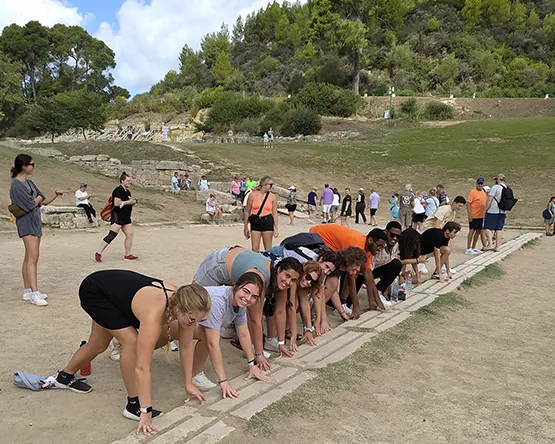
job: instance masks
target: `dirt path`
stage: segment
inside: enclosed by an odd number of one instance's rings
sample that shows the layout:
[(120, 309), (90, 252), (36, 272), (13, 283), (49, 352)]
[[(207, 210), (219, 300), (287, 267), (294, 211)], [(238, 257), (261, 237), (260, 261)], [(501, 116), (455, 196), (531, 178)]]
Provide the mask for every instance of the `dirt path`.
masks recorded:
[(311, 442), (326, 443), (460, 443), (552, 443), (555, 438), (553, 344), (555, 337), (552, 293), (546, 273), (549, 264), (553, 264), (553, 241), (545, 238), (538, 247), (520, 251), (504, 262), (505, 276), (484, 286), (464, 291), (463, 296), (472, 302), (472, 306), (449, 314), (443, 323), (435, 321), (415, 338), (418, 346), (400, 358), (392, 358), (384, 365), (371, 367), (367, 373), (360, 376), (360, 384), (356, 391), (341, 391), (330, 396), (311, 397), (310, 402), (326, 406), (319, 417), (278, 418), (271, 424), (276, 432), (269, 436), (255, 436), (239, 430), (223, 441), (227, 444), (299, 443)]

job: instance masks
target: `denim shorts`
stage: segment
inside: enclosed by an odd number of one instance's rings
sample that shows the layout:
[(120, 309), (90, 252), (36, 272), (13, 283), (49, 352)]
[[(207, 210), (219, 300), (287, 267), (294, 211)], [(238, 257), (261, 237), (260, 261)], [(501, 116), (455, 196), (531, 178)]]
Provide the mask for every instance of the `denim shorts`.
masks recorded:
[(226, 256), (231, 247), (224, 247), (226, 248), (219, 249), (212, 252), (205, 258), (199, 266), (194, 276), (194, 281), (200, 285), (205, 286), (209, 286), (232, 285), (226, 266)]

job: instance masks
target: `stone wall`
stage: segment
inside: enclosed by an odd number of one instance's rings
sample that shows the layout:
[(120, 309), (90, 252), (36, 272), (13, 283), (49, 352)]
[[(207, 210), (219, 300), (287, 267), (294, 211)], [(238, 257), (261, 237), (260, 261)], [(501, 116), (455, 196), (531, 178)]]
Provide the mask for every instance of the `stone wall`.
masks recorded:
[(41, 218), (42, 224), (54, 228), (66, 229), (89, 228), (99, 227), (99, 222), (96, 218), (93, 223), (90, 223), (87, 218), (85, 211), (81, 208), (69, 206), (55, 206), (51, 205), (41, 207)]

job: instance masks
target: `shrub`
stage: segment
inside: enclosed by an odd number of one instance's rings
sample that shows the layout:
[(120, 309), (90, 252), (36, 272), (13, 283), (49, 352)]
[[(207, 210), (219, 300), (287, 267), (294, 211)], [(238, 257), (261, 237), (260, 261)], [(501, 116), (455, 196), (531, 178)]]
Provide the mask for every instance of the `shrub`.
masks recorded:
[(352, 91), (342, 89), (332, 85), (321, 83), (309, 83), (301, 90), (295, 98), (295, 103), (302, 106), (313, 110), (322, 115), (330, 115), (334, 116), (347, 117), (355, 113), (364, 103), (361, 97)]
[(261, 122), (260, 118), (256, 117), (250, 117), (252, 118), (247, 118), (239, 122), (232, 125), (232, 128), (235, 133), (246, 133), (250, 136), (258, 136), (262, 134), (261, 127)]
[(212, 107), (217, 100), (224, 94), (224, 89), (221, 85), (215, 88), (211, 88), (203, 90), (195, 100), (194, 104), (197, 109), (201, 109), (208, 108)]
[(423, 114), (423, 117), (427, 120), (449, 120), (453, 118), (453, 107), (449, 105), (439, 102), (430, 102), (426, 104)]
[(299, 134), (306, 135), (317, 134), (320, 130), (322, 126), (320, 116), (313, 110), (303, 107), (299, 107), (290, 110), (285, 114), (281, 131), (282, 136), (294, 136)]
[(253, 95), (249, 96), (244, 96), (241, 94), (228, 91), (224, 91), (219, 96), (214, 103), (206, 121), (207, 125), (212, 127), (216, 131), (220, 131), (227, 130), (233, 123), (238, 123), (247, 118), (258, 118), (271, 108), (271, 101)]
[(145, 131), (150, 131), (151, 127), (151, 122), (147, 120), (148, 121), (144, 121), (143, 124)]
[(420, 115), (420, 110), (416, 98), (411, 98), (404, 102), (400, 106), (400, 110), (402, 114), (411, 120), (417, 120)]
[(261, 122), (261, 129), (266, 130), (272, 128), (278, 132), (284, 121), (285, 114), (291, 109), (290, 101), (283, 101), (275, 104), (267, 111), (263, 118)]

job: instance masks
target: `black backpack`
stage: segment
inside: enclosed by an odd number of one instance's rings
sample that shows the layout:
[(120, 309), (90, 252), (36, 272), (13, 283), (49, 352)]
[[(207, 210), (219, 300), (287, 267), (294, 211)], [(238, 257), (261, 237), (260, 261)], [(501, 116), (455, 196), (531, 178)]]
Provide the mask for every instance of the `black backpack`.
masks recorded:
[(505, 185), (505, 186), (502, 185), (503, 188), (501, 198), (498, 202), (499, 209), (506, 211), (511, 211), (518, 201), (514, 196), (513, 192), (511, 188)]
[(318, 254), (319, 253), (324, 250), (329, 250), (322, 238), (318, 233), (302, 232), (284, 239), (280, 245), (289, 250), (293, 250), (298, 254), (308, 260), (313, 260), (301, 251), (300, 247), (306, 248)]

